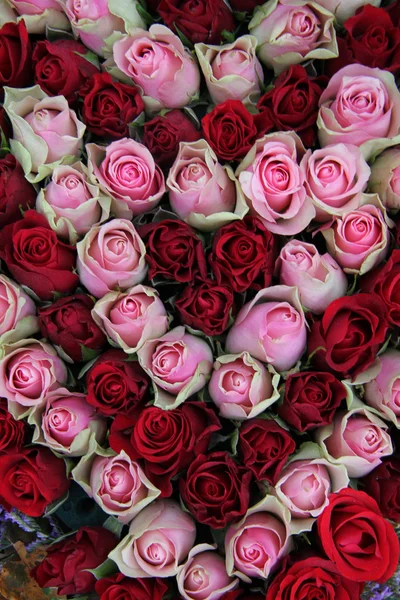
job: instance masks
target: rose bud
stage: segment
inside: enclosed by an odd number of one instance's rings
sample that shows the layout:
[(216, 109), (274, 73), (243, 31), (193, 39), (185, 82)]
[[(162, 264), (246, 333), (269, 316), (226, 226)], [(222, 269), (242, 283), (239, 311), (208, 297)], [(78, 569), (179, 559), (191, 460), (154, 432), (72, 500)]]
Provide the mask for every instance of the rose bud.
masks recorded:
[(365, 477), (360, 480), (360, 487), (368, 493), (377, 503), (384, 517), (400, 524), (400, 459), (395, 457), (390, 457), (386, 459)]
[(0, 97), (3, 97), (2, 90), (2, 86), (21, 87), (29, 86), (32, 82), (33, 77), (31, 63), (31, 57), (32, 49), (31, 44), (24, 20), (18, 23), (10, 22), (5, 22), (0, 29), (0, 42), (1, 46), (0, 57), (2, 67), (0, 75)]
[[(378, 295), (387, 307), (389, 323), (393, 326), (400, 327), (400, 297), (398, 292), (399, 288), (400, 274), (400, 250), (394, 249), (388, 260), (383, 266), (381, 265), (365, 277), (361, 277), (361, 289), (365, 292), (372, 292)], [(399, 247), (400, 245), (400, 234), (399, 236)]]
[[(25, 211), (34, 207), (37, 194), (35, 189), (25, 178), (22, 168), (12, 154), (7, 154), (2, 158), (0, 158), (0, 226), (1, 228), (21, 219), (21, 209)], [(4, 133), (1, 122), (0, 126)]]
[(168, 590), (166, 583), (160, 578), (141, 578), (133, 579), (126, 577), (120, 573), (115, 574), (98, 580), (95, 585), (95, 590), (101, 600), (113, 600), (118, 597), (122, 596), (125, 600), (163, 600)]
[(207, 85), (208, 91), (214, 104), (219, 104), (228, 100), (240, 100), (246, 105), (256, 103), (260, 95), (260, 85), (265, 81), (262, 66), (256, 55), (257, 40), (254, 36), (242, 35), (232, 43), (219, 46), (214, 46), (201, 43), (195, 45), (196, 54)]
[(177, 502), (170, 500), (157, 500), (142, 510), (131, 522), (128, 534), (108, 556), (116, 563), (120, 572), (129, 577), (170, 577), (176, 575), (179, 566), (187, 556), (194, 543), (196, 535), (195, 523), (191, 516), (180, 508)]
[(374, 162), (371, 167), (371, 175), (369, 181), (369, 190), (374, 193), (378, 194), (383, 204), (388, 211), (396, 211), (400, 209), (400, 150), (397, 148), (384, 151)]
[(377, 376), (373, 379), (365, 384), (364, 389), (364, 401), (378, 411), (383, 419), (392, 421), (400, 429), (400, 351), (389, 349), (377, 357), (380, 366), (380, 370)]
[(4, 275), (0, 275), (0, 340), (1, 344), (16, 342), (30, 337), (39, 331), (39, 324), (36, 315), (36, 308), (34, 303), (30, 297), (24, 292), (20, 286)]
[[(62, 30), (69, 30), (70, 26), (69, 22), (60, 3), (56, 0), (8, 0), (8, 2), (17, 12), (19, 16), (18, 20), (23, 19), (29, 33), (32, 34), (42, 34), (46, 33), (46, 27)], [(6, 7), (2, 7), (2, 11), (7, 10)], [(6, 20), (14, 20), (9, 18)]]
[(14, 454), (20, 452), (24, 443), (26, 428), (24, 421), (15, 419), (7, 409), (7, 402), (4, 398), (0, 398), (0, 456), (4, 454)]
[(245, 352), (250, 353), (254, 358), (270, 364), (278, 371), (286, 371), (293, 367), (303, 354), (307, 339), (305, 318), (299, 299), (297, 288), (285, 286), (273, 286), (259, 292), (252, 301), (246, 304), (239, 313), (234, 324), (228, 334), (226, 341), (226, 351), (231, 354)]
[(360, 8), (366, 5), (371, 5), (377, 7), (381, 4), (381, 0), (318, 0), (318, 3), (334, 14), (337, 21), (341, 25), (348, 19), (354, 15), (358, 10)]

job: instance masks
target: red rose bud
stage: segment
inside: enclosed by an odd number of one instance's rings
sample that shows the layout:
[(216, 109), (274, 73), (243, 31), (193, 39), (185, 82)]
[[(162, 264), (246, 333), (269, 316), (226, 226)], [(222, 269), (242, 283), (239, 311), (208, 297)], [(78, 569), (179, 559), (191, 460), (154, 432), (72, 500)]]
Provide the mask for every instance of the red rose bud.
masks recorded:
[(12, 154), (7, 154), (4, 158), (0, 158), (0, 228), (23, 218), (21, 212), (34, 207), (37, 194), (35, 189), (27, 180), (21, 167)]
[(400, 459), (393, 456), (383, 460), (382, 463), (366, 476), (359, 480), (360, 489), (364, 491), (376, 501), (384, 517), (400, 524)]
[(0, 30), (0, 98), (3, 94), (2, 86), (7, 86), (21, 88), (29, 86), (32, 80), (31, 44), (24, 21), (23, 20), (18, 23), (8, 22), (3, 25)]
[(385, 304), (388, 310), (388, 318), (391, 325), (400, 327), (400, 250), (394, 250), (385, 265), (381, 265), (361, 279), (361, 289), (366, 292), (372, 292), (378, 295)]
[(20, 452), (24, 441), (25, 429), (25, 423), (20, 420), (16, 420), (7, 409), (7, 402), (4, 398), (0, 398), (0, 455), (5, 454), (12, 454)]
[(98, 580), (95, 585), (95, 590), (101, 600), (162, 600), (168, 590), (168, 586), (162, 578), (137, 578), (133, 579), (129, 577), (125, 577), (121, 572), (117, 574)]

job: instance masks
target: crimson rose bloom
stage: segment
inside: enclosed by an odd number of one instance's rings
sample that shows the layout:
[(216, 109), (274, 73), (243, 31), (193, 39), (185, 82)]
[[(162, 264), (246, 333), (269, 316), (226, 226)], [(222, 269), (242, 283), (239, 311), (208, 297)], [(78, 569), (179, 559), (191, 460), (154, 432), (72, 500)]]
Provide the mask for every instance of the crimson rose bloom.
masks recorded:
[(360, 480), (360, 484), (369, 496), (373, 497), (377, 503), (384, 517), (400, 523), (400, 459), (395, 457), (390, 457), (383, 460), (381, 464), (365, 477)]
[(31, 53), (31, 44), (27, 30), (23, 20), (18, 23), (8, 22), (3, 25), (0, 30), (0, 97), (3, 96), (2, 86), (8, 86), (20, 88), (29, 86), (32, 80)]
[(109, 440), (110, 445), (114, 451), (118, 453), (123, 450), (134, 460), (140, 459), (144, 460), (144, 469), (147, 476), (162, 493), (162, 497), (169, 497), (172, 493), (171, 478), (187, 467), (198, 454), (206, 452), (212, 433), (220, 429), (220, 423), (214, 412), (203, 402), (187, 401), (175, 409), (167, 411), (153, 406), (146, 408), (136, 418), (129, 418), (118, 415), (112, 424)]
[(129, 125), (144, 111), (144, 104), (137, 87), (114, 81), (109, 73), (96, 73), (78, 93), (83, 97), (82, 118), (89, 131), (101, 136), (107, 135), (115, 139), (120, 139), (129, 135)]
[(16, 420), (7, 409), (7, 402), (4, 398), (0, 398), (0, 455), (5, 454), (11, 454), (20, 452), (24, 441), (25, 429), (25, 423), (20, 420)]
[(161, 0), (158, 8), (158, 12), (167, 26), (176, 33), (178, 30), (184, 34), (188, 40), (194, 44), (201, 42), (212, 44), (219, 44), (222, 40), (222, 30), (231, 31), (235, 30), (235, 24), (232, 13), (223, 0), (198, 0), (195, 2), (183, 2), (180, 0)]
[(212, 251), (208, 258), (217, 282), (228, 286), (236, 292), (243, 292), (249, 289), (260, 290), (270, 285), (274, 268), (276, 253), (275, 240), (273, 234), (266, 229), (261, 220), (256, 217), (247, 215), (241, 220), (235, 221), (220, 228), (213, 237)]
[(37, 194), (35, 188), (28, 182), (20, 165), (12, 154), (7, 154), (4, 158), (0, 158), (0, 227), (3, 227), (22, 218), (21, 209), (25, 211), (30, 207), (34, 207)]
[(394, 250), (386, 264), (378, 267), (361, 279), (361, 289), (366, 292), (373, 292), (379, 296), (385, 304), (388, 310), (388, 319), (392, 326), (400, 327), (400, 250)]
[(61, 95), (65, 96), (69, 103), (75, 102), (80, 89), (93, 74), (98, 72), (98, 67), (84, 57), (88, 51), (86, 47), (79, 42), (72, 40), (59, 40), (52, 42), (46, 41), (37, 41), (32, 57), (34, 68), (35, 81), (48, 95), (53, 96)]
[(255, 7), (261, 5), (265, 3), (265, 0), (230, 0), (230, 4), (233, 10), (242, 12), (246, 11), (250, 13), (252, 13), (253, 12)]
[(94, 591), (96, 580), (95, 576), (86, 570), (94, 569), (104, 562), (111, 551), (118, 543), (117, 537), (107, 529), (100, 527), (81, 527), (76, 533), (57, 543), (53, 544), (47, 548), (47, 557), (30, 572), (41, 588), (53, 587), (57, 588), (57, 595), (63, 595), (81, 594)]
[(335, 413), (342, 401), (346, 399), (346, 388), (335, 376), (327, 372), (314, 372), (306, 371), (291, 375), (286, 380), (283, 404), (278, 409), (278, 414), (285, 420), (287, 424), (299, 431), (303, 432), (323, 426), (331, 423)]
[(115, 575), (98, 580), (95, 585), (95, 590), (101, 600), (162, 600), (168, 589), (168, 587), (162, 578), (150, 578), (146, 579), (136, 578), (134, 579), (126, 577), (120, 573), (115, 574)]
[(100, 351), (106, 343), (106, 337), (93, 320), (91, 313), (94, 303), (93, 299), (89, 295), (80, 294), (78, 295), (65, 297), (58, 300), (48, 307), (40, 308), (38, 312), (40, 329), (43, 336), (47, 338), (51, 343), (62, 348), (64, 351), (73, 361), (78, 362), (85, 359), (82, 353), (84, 347), (91, 350)]
[(29, 210), (24, 213), (24, 218), (14, 223), (8, 225), (3, 229), (0, 239), (0, 254), (13, 278), (19, 283), (28, 287), (42, 300), (52, 300), (55, 292), (64, 294), (71, 293), (77, 286), (79, 282), (78, 276), (72, 272), (76, 262), (76, 249), (60, 241), (50, 227), (45, 217), (33, 210)]
[(186, 475), (179, 480), (181, 497), (189, 510), (197, 521), (216, 529), (225, 528), (230, 522), (241, 518), (247, 511), (250, 499), (250, 489), (252, 474), (244, 466), (239, 466), (227, 452), (220, 451), (211, 453), (207, 455), (201, 454), (197, 456), (188, 469)]
[(154, 159), (160, 167), (165, 168), (171, 167), (178, 153), (180, 142), (191, 142), (196, 141), (202, 137), (201, 132), (197, 129), (192, 121), (180, 110), (174, 109), (162, 116), (158, 115), (144, 124), (144, 133), (142, 142), (150, 151)]
[(284, 466), (290, 454), (295, 451), (296, 445), (289, 433), (273, 420), (268, 420), (260, 418), (254, 418), (242, 424), (239, 430), (238, 452), (240, 459), (251, 472), (253, 473), (257, 480), (266, 480), (273, 484)]
[(38, 446), (28, 448), (24, 448), (19, 453), (0, 455), (0, 479), (1, 483), (0, 502), (8, 510), (15, 508), (32, 517), (38, 517), (43, 515), (47, 506), (64, 495), (68, 489), (70, 482), (67, 478), (65, 461), (55, 456), (47, 447)]
[(149, 385), (149, 379), (137, 361), (128, 361), (124, 352), (120, 350), (109, 350), (100, 356), (88, 372), (86, 377), (87, 393), (87, 402), (93, 406), (102, 414), (106, 416), (113, 416), (117, 414), (130, 414), (139, 407), (144, 399)]
[(317, 519), (318, 533), (325, 552), (342, 576), (354, 581), (375, 581), (382, 583), (388, 580), (394, 573), (397, 567), (399, 558), (399, 541), (392, 525), (384, 519), (375, 500), (363, 492), (354, 490), (350, 488), (345, 488), (340, 491), (329, 496), (329, 504)]
[(314, 353), (314, 361), (318, 368), (331, 370), (341, 378), (354, 378), (360, 373), (366, 370), (374, 361), (377, 353), (384, 342), (388, 328), (386, 306), (377, 294), (369, 294), (361, 293), (349, 297), (345, 296), (333, 301), (326, 310), (321, 320), (313, 323), (308, 340), (308, 354)]

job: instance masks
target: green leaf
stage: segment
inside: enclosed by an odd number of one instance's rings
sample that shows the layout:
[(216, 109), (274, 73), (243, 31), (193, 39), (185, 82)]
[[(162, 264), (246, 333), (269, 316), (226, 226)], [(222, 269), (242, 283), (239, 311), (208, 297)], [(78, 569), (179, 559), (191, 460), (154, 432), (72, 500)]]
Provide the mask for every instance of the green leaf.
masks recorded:
[(78, 379), (81, 379), (93, 365), (97, 359), (97, 356), (85, 364), (80, 371), (78, 375)]
[(88, 348), (84, 345), (80, 345), (82, 353), (82, 361), (85, 362), (91, 361), (99, 356), (99, 351)]
[(114, 516), (109, 516), (103, 524), (103, 528), (107, 529), (113, 533), (120, 539), (121, 537), (121, 533), (124, 525), (117, 520)]
[(96, 68), (100, 69), (100, 65), (98, 56), (93, 52), (89, 50), (84, 54), (75, 51), (74, 53), (78, 55), (85, 59), (96, 67)]
[(235, 34), (224, 29), (225, 30), (222, 30), (221, 34), (225, 41), (226, 41), (229, 43), (233, 43), (235, 40)]
[(183, 33), (178, 27), (174, 21), (173, 25), (178, 36), (184, 45), (189, 48), (193, 50), (194, 46), (192, 43)]
[(351, 285), (346, 293), (347, 296), (349, 296), (353, 295), (357, 286), (358, 278), (359, 277), (358, 274), (356, 274), (352, 277), (354, 277), (352, 285)]
[(148, 25), (152, 25), (157, 19), (154, 18), (146, 9), (143, 5), (143, 4), (139, 2), (136, 7), (137, 11), (140, 16)]
[(111, 559), (107, 558), (101, 565), (94, 569), (84, 569), (86, 571), (93, 574), (97, 579), (101, 579), (117, 573), (118, 571), (117, 565)]
[(48, 41), (53, 42), (59, 40), (73, 40), (75, 39), (72, 33), (67, 31), (55, 28), (48, 25), (46, 25), (46, 37)]
[(59, 507), (67, 500), (69, 496), (69, 492), (67, 491), (62, 497), (53, 502), (47, 506), (45, 511), (44, 516), (48, 517), (58, 510)]

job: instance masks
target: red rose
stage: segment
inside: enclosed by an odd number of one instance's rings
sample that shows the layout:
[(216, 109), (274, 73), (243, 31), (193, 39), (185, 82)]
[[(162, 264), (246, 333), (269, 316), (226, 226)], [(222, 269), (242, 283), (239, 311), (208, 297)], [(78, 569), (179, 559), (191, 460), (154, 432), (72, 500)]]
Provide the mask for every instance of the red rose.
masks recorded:
[(284, 561), (284, 565), (267, 590), (266, 600), (304, 600), (314, 598), (320, 600), (359, 600), (362, 589), (360, 583), (344, 578), (338, 571), (335, 565), (329, 560), (316, 556), (295, 562), (288, 566), (288, 561)]
[(191, 142), (199, 140), (202, 136), (200, 131), (196, 128), (193, 122), (180, 110), (174, 109), (162, 116), (158, 115), (144, 124), (144, 133), (142, 142), (150, 151), (158, 165), (163, 168), (168, 168), (173, 164), (178, 152), (180, 142)]
[(104, 562), (111, 551), (118, 543), (117, 537), (107, 529), (100, 527), (82, 527), (74, 534), (69, 536), (63, 540), (52, 545), (47, 548), (47, 557), (30, 572), (41, 588), (53, 587), (57, 588), (57, 595), (63, 595), (81, 594), (94, 591), (96, 582), (95, 576), (86, 570), (94, 569)]
[(201, 42), (212, 44), (219, 44), (223, 39), (221, 34), (223, 30), (232, 31), (236, 28), (232, 13), (223, 0), (197, 0), (194, 2), (182, 2), (179, 0), (161, 0), (157, 11), (164, 21), (166, 25), (176, 33), (182, 32), (186, 38), (194, 44)]
[(181, 495), (185, 504), (197, 521), (216, 529), (224, 528), (233, 521), (241, 518), (247, 511), (250, 499), (250, 489), (252, 474), (244, 466), (239, 466), (227, 452), (214, 452), (207, 455), (201, 454), (196, 457), (189, 467), (186, 474), (179, 482)]
[(166, 583), (160, 578), (150, 578), (146, 579), (136, 578), (134, 579), (126, 577), (120, 573), (115, 574), (115, 575), (98, 580), (95, 585), (95, 590), (98, 595), (100, 600), (162, 600), (168, 590)]
[(255, 122), (254, 115), (250, 113), (241, 101), (237, 100), (229, 100), (217, 105), (214, 109), (203, 117), (202, 124), (205, 138), (215, 152), (219, 159), (230, 161), (237, 160), (246, 155), (258, 137), (258, 130)]
[(0, 227), (3, 227), (22, 218), (21, 209), (25, 211), (30, 207), (34, 207), (37, 194), (35, 188), (26, 180), (23, 170), (12, 154), (7, 154), (4, 158), (0, 158)]
[(317, 519), (318, 533), (324, 550), (341, 575), (353, 581), (375, 581), (382, 583), (388, 580), (394, 573), (397, 567), (399, 558), (399, 541), (392, 525), (384, 519), (375, 500), (363, 492), (354, 490), (350, 488), (345, 488), (338, 492), (330, 495), (329, 504)]
[(381, 464), (365, 477), (360, 480), (360, 484), (367, 494), (373, 497), (377, 503), (384, 517), (400, 523), (400, 458), (392, 457), (383, 460)]
[(28, 210), (22, 219), (3, 228), (0, 240), (0, 254), (13, 278), (19, 283), (28, 287), (42, 300), (52, 300), (55, 292), (64, 294), (71, 293), (77, 286), (79, 282), (78, 276), (72, 272), (76, 262), (76, 249), (60, 241), (50, 227), (45, 217), (32, 210)]
[(378, 295), (385, 304), (388, 310), (388, 319), (392, 326), (400, 327), (400, 250), (394, 250), (386, 264), (378, 267), (361, 279), (361, 289), (366, 292), (373, 292)]
[(335, 413), (347, 394), (346, 389), (343, 384), (330, 373), (326, 372), (314, 372), (306, 371), (288, 376), (285, 385), (285, 393), (283, 403), (278, 409), (278, 413), (287, 424), (301, 432), (311, 430), (331, 423)]
[(240, 459), (249, 470), (253, 473), (257, 480), (266, 480), (273, 484), (285, 464), (290, 454), (294, 452), (296, 448), (295, 442), (288, 432), (273, 420), (268, 420), (260, 418), (254, 418), (242, 424), (239, 430), (238, 453)]
[(5, 454), (11, 454), (20, 452), (24, 441), (25, 429), (25, 425), (23, 421), (15, 419), (7, 409), (7, 402), (4, 398), (0, 398), (0, 455)]
[(37, 42), (32, 57), (34, 69), (35, 82), (50, 96), (56, 96), (61, 95), (65, 96), (69, 103), (75, 102), (80, 89), (93, 74), (98, 72), (98, 67), (85, 58), (88, 51), (86, 47), (79, 42), (72, 40), (61, 40), (51, 42), (45, 40)]
[(266, 229), (261, 220), (256, 217), (247, 215), (243, 220), (235, 221), (220, 228), (213, 237), (212, 251), (209, 257), (209, 261), (218, 283), (229, 286), (236, 292), (243, 292), (249, 289), (260, 290), (270, 285), (274, 268), (276, 253), (274, 235)]
[[(32, 80), (31, 53), (31, 44), (27, 30), (23, 20), (18, 23), (8, 22), (3, 25), (0, 30), (0, 86), (8, 86), (20, 88), (29, 86)], [(1, 95), (2, 97), (2, 90), (0, 90)]]
[(93, 299), (89, 295), (80, 294), (73, 296), (65, 297), (58, 300), (48, 307), (40, 308), (38, 312), (40, 329), (43, 336), (47, 338), (51, 343), (62, 348), (62, 349), (75, 363), (86, 359), (82, 354), (84, 348), (96, 351), (100, 351), (106, 343), (106, 337), (93, 320), (91, 313), (94, 303)]
[(350, 297), (346, 296), (333, 301), (326, 310), (321, 320), (313, 323), (308, 340), (308, 354), (314, 353), (314, 361), (318, 368), (331, 370), (339, 376), (345, 378), (354, 377), (365, 370), (374, 362), (377, 353), (384, 342), (388, 328), (386, 306), (377, 294), (360, 293)]
[(206, 452), (212, 432), (219, 430), (221, 426), (214, 412), (203, 402), (187, 401), (174, 410), (163, 410), (153, 406), (144, 409), (137, 418), (131, 419), (118, 415), (111, 425), (109, 443), (112, 449), (118, 453), (123, 450), (134, 460), (143, 459), (146, 475), (162, 493), (162, 497), (169, 497), (172, 493), (171, 478), (186, 468), (198, 454)]
[(67, 478), (65, 461), (55, 456), (49, 449), (41, 446), (22, 449), (19, 453), (0, 455), (0, 478), (1, 484), (0, 501), (7, 509), (14, 508), (32, 517), (38, 517), (43, 515), (47, 506), (64, 495), (68, 490), (70, 482)]
[(325, 76), (311, 78), (304, 67), (299, 65), (292, 65), (275, 80), (273, 89), (264, 94), (258, 102), (257, 107), (262, 113), (266, 113), (267, 121), (272, 120), (276, 130), (297, 132), (306, 146), (314, 146), (316, 139), (316, 124), (319, 108), (319, 99), (328, 81)]
[(127, 356), (122, 350), (109, 350), (100, 356), (88, 372), (86, 377), (87, 393), (87, 402), (96, 408), (98, 412), (106, 416), (113, 416), (117, 414), (130, 414), (140, 406), (145, 397), (149, 383), (149, 379), (137, 361), (129, 361)]
[(255, 7), (261, 5), (265, 3), (265, 0), (230, 0), (230, 4), (233, 10), (236, 11), (244, 12), (246, 11), (251, 13), (254, 11)]
[(197, 273), (205, 278), (207, 270), (203, 246), (201, 241), (187, 224), (178, 220), (164, 220), (143, 226), (139, 229), (139, 233), (146, 245), (146, 260), (149, 267), (148, 278), (153, 279), (157, 274), (166, 279), (171, 279), (181, 283), (192, 281)]
[(384, 10), (389, 14), (394, 25), (398, 27), (400, 24), (400, 1), (398, 0), (394, 0), (396, 1), (392, 2), (384, 7)]
[(144, 104), (137, 87), (114, 81), (109, 73), (95, 73), (85, 86), (81, 88), (79, 94), (83, 97), (82, 118), (89, 131), (103, 137), (106, 135), (112, 138), (117, 139), (129, 136), (129, 125), (144, 111)]

